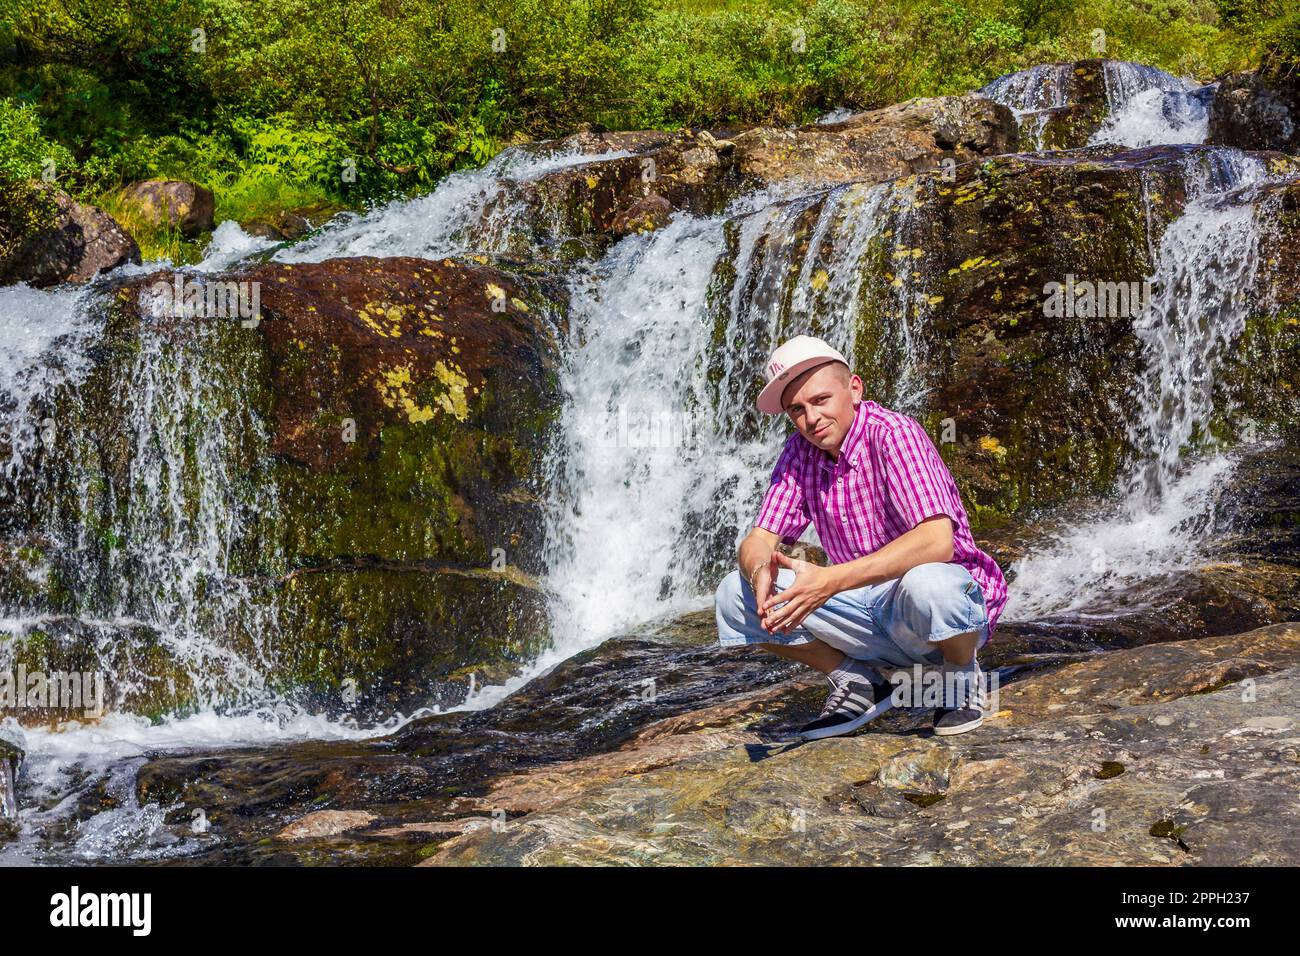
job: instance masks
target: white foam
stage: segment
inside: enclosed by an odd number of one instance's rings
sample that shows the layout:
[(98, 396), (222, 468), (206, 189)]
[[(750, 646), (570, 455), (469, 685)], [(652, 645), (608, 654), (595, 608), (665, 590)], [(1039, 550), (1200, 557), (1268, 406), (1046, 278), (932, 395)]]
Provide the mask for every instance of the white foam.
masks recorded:
[(220, 272), (253, 254), (267, 250), (279, 244), (280, 240), (254, 236), (248, 233), (234, 220), (225, 220), (216, 227), (205, 250), (203, 259), (193, 267), (199, 272)]

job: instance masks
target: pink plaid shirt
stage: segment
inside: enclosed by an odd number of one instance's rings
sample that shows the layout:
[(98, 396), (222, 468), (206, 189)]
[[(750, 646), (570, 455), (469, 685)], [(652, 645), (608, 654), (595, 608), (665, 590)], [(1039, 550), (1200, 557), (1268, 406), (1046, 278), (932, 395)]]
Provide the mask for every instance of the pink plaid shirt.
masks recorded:
[(991, 636), (1008, 597), (1006, 581), (997, 563), (975, 545), (958, 489), (929, 435), (917, 420), (864, 399), (859, 405), (837, 461), (796, 432), (786, 441), (755, 524), (793, 544), (812, 520), (830, 561), (838, 565), (872, 553), (933, 515), (947, 514), (954, 524), (954, 561), (967, 568), (984, 593)]

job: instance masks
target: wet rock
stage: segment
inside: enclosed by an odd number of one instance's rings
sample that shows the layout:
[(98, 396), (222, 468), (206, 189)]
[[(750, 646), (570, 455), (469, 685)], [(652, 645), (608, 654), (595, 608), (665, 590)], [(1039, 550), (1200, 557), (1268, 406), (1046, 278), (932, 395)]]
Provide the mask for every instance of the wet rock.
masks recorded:
[(1086, 146), (1092, 135), (1099, 129), (1109, 112), (1105, 71), (1108, 60), (1093, 59), (1039, 65), (1026, 70), (1000, 77), (981, 90), (982, 94), (1019, 109), (1018, 126), (1021, 150), (1048, 150), (1071, 149)]
[[(156, 720), (192, 705), (197, 690), (189, 672), (157, 629), (139, 622), (98, 620), (86, 621), (72, 614), (50, 614), (41, 617), (33, 626), (0, 630), (0, 644), (5, 656), (4, 668), (18, 674), (43, 676), (45, 688), (8, 713), (21, 726), (46, 726), (63, 721), (92, 722), (110, 712), (125, 712)], [(49, 689), (48, 679), (59, 680), (58, 689)], [(9, 590), (0, 584), (0, 594)]]
[[(525, 661), (547, 638), (542, 598), (530, 576), (540, 571), (540, 462), (559, 401), (555, 375), (556, 329), (563, 305), (551, 288), (480, 264), (406, 259), (352, 259), (305, 265), (265, 265), (239, 277), (260, 284), (270, 395), (270, 443), (282, 516), (279, 547), (290, 570), (277, 590), (287, 632), (303, 637), (280, 663), (307, 683), (337, 687), (350, 678), (360, 682), (360, 699), (425, 703), (437, 700), (436, 679), (490, 665)], [(322, 662), (321, 648), (352, 649)]]
[[(49, 413), (61, 423), (57, 449), (38, 468), (41, 490), (6, 487), (6, 553), (31, 559), (0, 561), (0, 593), (51, 624), (25, 633), (12, 649), (32, 669), (102, 667), (110, 675), (138, 675), (122, 701), (141, 714), (186, 707), (238, 679), (222, 676), (226, 657), (257, 661), (268, 684), (317, 708), (364, 716), (462, 700), (472, 682), (506, 678), (544, 646), (550, 635), (540, 588), (542, 459), (560, 403), (555, 365), (564, 298), (546, 282), (474, 262), (350, 259), (298, 265), (266, 264), (227, 276), (179, 277), (209, 288), (257, 289), (259, 315), (177, 317), (160, 306), (159, 288), (171, 289), (178, 277), (166, 272), (125, 281), (111, 298), (87, 378)], [(175, 413), (176, 444), (167, 480), (189, 482), (178, 494), (186, 501), (200, 501), (200, 470), (226, 476), (216, 494), (249, 494), (232, 500), (226, 576), (212, 580), (192, 610), (214, 643), (212, 660), (174, 662), (156, 634), (119, 628), (110, 635), (75, 625), (78, 617), (153, 619), (155, 609), (121, 610), (149, 597), (130, 586), (148, 567), (161, 528), (131, 525), (133, 476), (151, 453), (122, 409), (134, 408), (141, 376), (154, 381), (179, 374), (171, 361), (203, 367), (204, 407)], [(213, 421), (223, 426), (217, 439), (202, 438)]]
[[(1226, 638), (1166, 644), (1107, 655), (1021, 680), (1002, 691), (1002, 711), (974, 733), (950, 739), (873, 732), (797, 746), (690, 748), (678, 762), (610, 779), (603, 762), (592, 760), (590, 788), (582, 788), (583, 762), (567, 767), (560, 801), (491, 829), (480, 829), (448, 841), (428, 864), (824, 864), (849, 863), (931, 865), (994, 863), (1217, 865), (1284, 864), (1300, 860), (1300, 841), (1276, 835), (1294, 833), (1300, 815), (1291, 796), (1300, 779), (1295, 760), (1295, 709), (1300, 702), (1300, 624)], [(1205, 672), (1205, 664), (1227, 655), (1247, 655), (1258, 671), (1249, 679)], [(496, 784), (504, 793), (523, 785), (508, 778)], [(1124, 773), (1105, 772), (1120, 763)]]
[(499, 203), (516, 205), (524, 211), (516, 219), (528, 227), (514, 238), (521, 255), (544, 254), (571, 239), (588, 239), (592, 244), (583, 254), (594, 253), (618, 236), (666, 221), (673, 211), (685, 210), (695, 215), (716, 215), (746, 184), (732, 161), (688, 132), (668, 133), (654, 132), (603, 134), (582, 133), (546, 144), (540, 154), (582, 152), (597, 155), (632, 151), (631, 155), (595, 160), (579, 166), (568, 165), (525, 181), (509, 184)]
[(662, 196), (652, 195), (640, 200), (618, 214), (611, 227), (614, 235), (621, 237), (632, 233), (649, 232), (659, 228), (666, 224), (673, 211), (671, 203)]
[(213, 229), (214, 195), (210, 190), (189, 182), (169, 180), (147, 180), (128, 185), (122, 192), (122, 201), (134, 209), (139, 218), (155, 226), (177, 230), (189, 239)]
[[(738, 743), (794, 721), (805, 720), (820, 707), (820, 682), (791, 665), (757, 653), (737, 654), (719, 649), (711, 610), (650, 626), (569, 659), (490, 710), (444, 714), (418, 719), (390, 736), (374, 740), (292, 745), (224, 752), (163, 755), (151, 759), (138, 771), (137, 796), (142, 803), (179, 804), (174, 820), (185, 827), (194, 808), (203, 808), (225, 843), (214, 855), (229, 862), (284, 858), (285, 846), (268, 849), (260, 842), (283, 828), (285, 819), (305, 815), (327, 800), (332, 809), (372, 811), (381, 819), (359, 838), (373, 843), (372, 852), (399, 861), (414, 841), (425, 841), (515, 815), (529, 802), (549, 799), (534, 781), (486, 797), (491, 780), (531, 767), (545, 768), (595, 754), (610, 753), (603, 772), (612, 776), (658, 761), (670, 761), (699, 742), (715, 748), (719, 743), (689, 739), (690, 729), (708, 728)], [(611, 752), (635, 738), (645, 751), (621, 756)], [(813, 697), (801, 699), (806, 686)]]
[(1300, 144), (1300, 97), (1285, 82), (1273, 87), (1257, 70), (1230, 74), (1221, 81), (1209, 111), (1208, 143), (1250, 150), (1277, 150), (1294, 152)]
[(321, 206), (292, 210), (286, 210), (275, 213), (265, 218), (255, 219), (240, 223), (241, 228), (250, 235), (277, 240), (295, 240), (304, 237), (326, 221), (338, 211), (336, 207)]
[(979, 96), (927, 98), (855, 115), (839, 123), (786, 129), (752, 128), (722, 138), (709, 131), (609, 133), (588, 130), (560, 140), (523, 148), (540, 157), (577, 152), (598, 157), (611, 153), (632, 153), (558, 169), (510, 186), (500, 202), (522, 205), (527, 212), (518, 218), (531, 228), (517, 237), (520, 250), (546, 249), (580, 237), (596, 241), (583, 255), (597, 250), (616, 237), (661, 226), (673, 212), (683, 210), (699, 216), (716, 214), (745, 189), (792, 178), (810, 184), (855, 181), (873, 182), (1014, 149), (1015, 129), (1011, 111)]
[[(177, 823), (185, 826), (194, 807), (203, 807), (223, 841), (221, 850), (196, 847), (199, 858), (237, 862), (306, 860), (298, 851), (263, 844), (290, 819), (313, 812), (326, 800), (332, 809), (373, 812), (377, 821), (354, 838), (365, 843), (366, 859), (400, 862), (416, 849), (474, 830), (495, 829), (498, 836), (541, 813), (555, 812), (603, 787), (633, 786), (657, 774), (737, 755), (741, 766), (787, 753), (788, 730), (815, 716), (824, 698), (824, 682), (811, 672), (756, 652), (717, 649), (712, 612), (702, 611), (613, 640), (561, 664), (491, 710), (425, 717), (382, 739), (154, 757), (139, 770), (137, 796), (142, 803), (177, 804)], [(1051, 704), (1069, 701), (1060, 715), (1096, 714), (1218, 690), (1222, 680), (1263, 677), (1300, 661), (1296, 626), (1164, 646), (1160, 652), (1124, 651), (1106, 671), (1108, 655), (1003, 628), (981, 659), (1000, 674), (1000, 717), (988, 726), (1035, 727), (1059, 717)], [(931, 812), (948, 799), (964, 771), (951, 749), (928, 746), (928, 711), (887, 713), (867, 732), (882, 756), (873, 774), (851, 763), (818, 800), (885, 820)], [(1112, 759), (1133, 772), (1133, 755), (1111, 750), (1087, 756), (1078, 773), (1091, 779)], [(1215, 671), (1215, 659), (1238, 662)]]
[(0, 843), (16, 835), (18, 806), (16, 787), (16, 778), (22, 763), (24, 754), (20, 745), (21, 741), (13, 732), (0, 729)]
[(22, 240), (7, 257), (0, 258), (0, 284), (24, 282), (39, 288), (64, 282), (83, 283), (100, 273), (127, 263), (139, 263), (141, 259), (138, 245), (111, 217), (97, 208), (79, 203), (61, 191), (39, 188), (49, 206), (48, 227)]
[(875, 182), (933, 169), (945, 160), (958, 163), (985, 156), (1014, 151), (1017, 135), (1011, 111), (980, 96), (926, 98), (854, 115), (838, 123), (817, 124), (789, 129), (757, 128), (731, 138), (736, 166), (744, 176), (768, 183), (794, 178), (810, 183)]
[(366, 826), (375, 819), (374, 815), (364, 811), (321, 810), (309, 814), (282, 829), (275, 837), (280, 840), (299, 840), (318, 839), (335, 836)]

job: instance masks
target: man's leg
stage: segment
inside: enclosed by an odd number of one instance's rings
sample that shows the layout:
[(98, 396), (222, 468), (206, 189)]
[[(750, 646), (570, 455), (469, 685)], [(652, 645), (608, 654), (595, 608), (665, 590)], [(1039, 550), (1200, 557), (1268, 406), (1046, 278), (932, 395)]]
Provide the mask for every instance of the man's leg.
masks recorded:
[(958, 564), (933, 562), (917, 566), (904, 574), (881, 606), (880, 615), (890, 636), (922, 662), (940, 665), (944, 698), (935, 715), (935, 732), (940, 735), (962, 733), (980, 725), (985, 704), (983, 676), (979, 668), (976, 653), (987, 631), (987, 616), (982, 593), (966, 569)]
[(945, 663), (957, 665), (969, 665), (974, 661), (976, 648), (982, 634), (981, 630), (977, 629), (948, 638), (939, 642), (943, 655)]
[(757, 647), (775, 655), (807, 665), (829, 676), (846, 661), (846, 654), (817, 639), (807, 643), (795, 644), (759, 643)]
[[(763, 629), (753, 590), (736, 569), (723, 579), (715, 594), (715, 612), (721, 646), (756, 645), (767, 651), (807, 665), (829, 675), (840, 668), (877, 664), (903, 666), (912, 662), (876, 625), (869, 607), (882, 586), (852, 590), (835, 595), (789, 634), (773, 634)], [(781, 569), (775, 585), (777, 594), (793, 584), (795, 577), (791, 570)], [(868, 666), (863, 666), (862, 673), (878, 677)]]
[[(877, 592), (870, 589), (857, 589), (834, 596), (788, 635), (774, 635), (763, 629), (754, 592), (735, 570), (718, 587), (715, 604), (720, 643), (724, 646), (753, 645), (785, 658), (809, 665), (827, 675), (832, 687), (820, 716), (799, 729), (799, 737), (809, 740), (852, 733), (892, 707), (893, 686), (884, 680), (874, 664), (897, 666), (907, 662), (901, 651), (876, 629), (869, 607)], [(776, 583), (777, 594), (794, 583), (794, 572), (782, 568)]]

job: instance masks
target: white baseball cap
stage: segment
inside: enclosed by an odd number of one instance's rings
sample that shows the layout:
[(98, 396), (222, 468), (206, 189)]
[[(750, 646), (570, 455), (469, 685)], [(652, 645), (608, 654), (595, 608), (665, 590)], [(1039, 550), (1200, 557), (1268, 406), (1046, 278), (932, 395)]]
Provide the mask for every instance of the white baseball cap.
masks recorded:
[(781, 401), (784, 390), (798, 375), (814, 367), (834, 361), (850, 366), (844, 355), (819, 338), (805, 335), (798, 335), (779, 346), (771, 354), (766, 367), (767, 383), (760, 393), (757, 402), (758, 409), (765, 414), (778, 414), (784, 411)]

